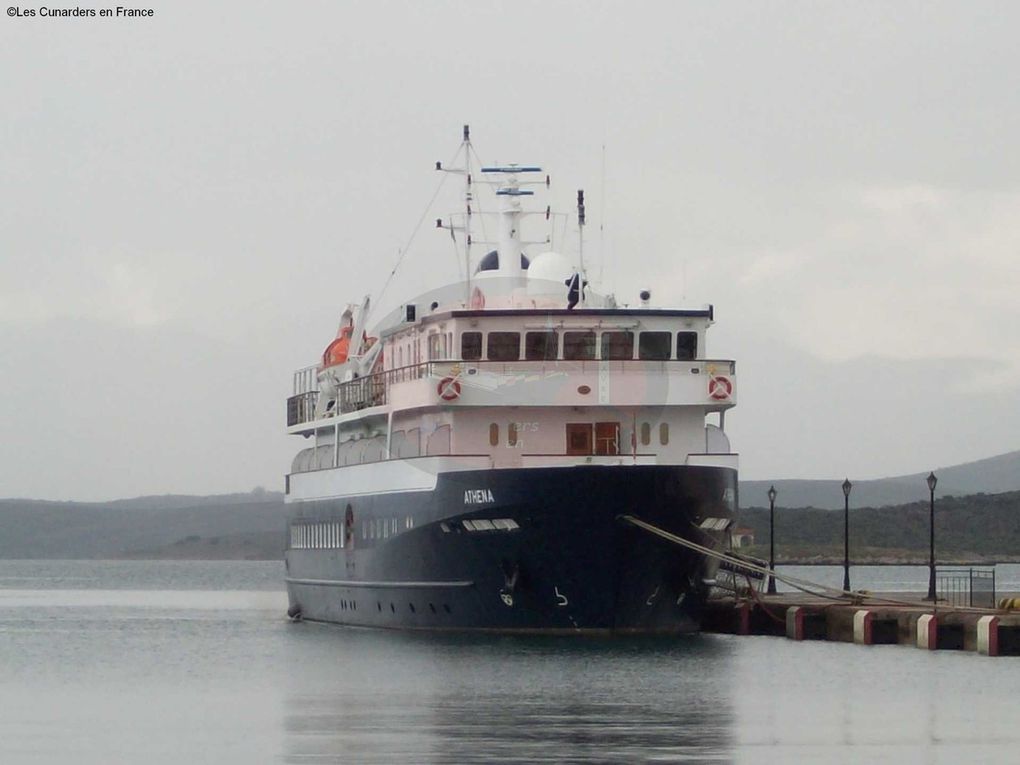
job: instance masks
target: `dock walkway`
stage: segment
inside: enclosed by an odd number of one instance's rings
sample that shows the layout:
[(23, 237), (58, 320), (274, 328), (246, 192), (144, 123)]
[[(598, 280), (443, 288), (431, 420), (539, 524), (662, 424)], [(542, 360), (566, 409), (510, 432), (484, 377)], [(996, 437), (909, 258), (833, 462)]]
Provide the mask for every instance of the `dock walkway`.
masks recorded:
[(839, 599), (801, 593), (764, 594), (758, 592), (712, 599), (707, 604), (703, 620), (703, 631), (728, 634), (785, 636), (794, 640), (822, 640), (863, 644), (901, 644), (932, 650), (967, 650), (990, 656), (1020, 656), (1020, 611), (957, 607), (938, 602), (934, 604), (923, 602), (917, 593), (856, 593)]

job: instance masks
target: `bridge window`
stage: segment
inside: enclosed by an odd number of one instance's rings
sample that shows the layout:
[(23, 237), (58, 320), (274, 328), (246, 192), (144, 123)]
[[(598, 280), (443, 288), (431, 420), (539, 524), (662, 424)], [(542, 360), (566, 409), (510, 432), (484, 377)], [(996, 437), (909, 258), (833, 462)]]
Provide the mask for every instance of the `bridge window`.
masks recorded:
[(695, 360), (697, 357), (697, 332), (677, 332), (677, 347), (676, 358), (679, 360)]
[(525, 335), (525, 358), (528, 360), (543, 360), (556, 359), (558, 355), (558, 334), (554, 331), (547, 331), (543, 332), (527, 332)]
[(567, 455), (588, 455), (592, 454), (593, 439), (592, 436), (592, 427), (590, 423), (568, 423), (566, 425)]
[(601, 358), (612, 360), (633, 359), (634, 333), (629, 331), (611, 331), (609, 332), (603, 332), (601, 336)]
[(434, 432), (428, 436), (426, 447), (426, 454), (430, 456), (450, 454), (451, 442), (451, 429), (450, 425), (443, 425), (436, 428)]
[(648, 360), (666, 360), (670, 359), (671, 353), (671, 332), (641, 332), (639, 336), (638, 351), (639, 359)]
[(595, 425), (595, 454), (600, 455), (614, 455), (619, 454), (619, 447), (620, 425), (618, 422), (597, 422)]
[(428, 355), (430, 360), (443, 359), (449, 358), (448, 334), (443, 333), (429, 335), (428, 340)]
[(517, 361), (520, 357), (520, 333), (516, 332), (490, 332), (488, 335), (488, 359), (496, 361)]
[(565, 332), (563, 338), (563, 358), (569, 360), (591, 360), (595, 358), (596, 334), (592, 331), (576, 331), (574, 332)]
[(461, 339), (461, 359), (466, 360), (480, 360), (482, 357), (482, 332), (462, 332)]

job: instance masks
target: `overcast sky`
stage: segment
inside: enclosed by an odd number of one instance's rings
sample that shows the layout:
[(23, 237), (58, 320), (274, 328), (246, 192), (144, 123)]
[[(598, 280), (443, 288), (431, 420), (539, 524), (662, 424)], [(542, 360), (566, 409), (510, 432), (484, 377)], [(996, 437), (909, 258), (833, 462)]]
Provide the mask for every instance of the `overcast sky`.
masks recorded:
[[(152, 19), (3, 18), (0, 22), (0, 348), (0, 496), (76, 499), (278, 488), (301, 441), (283, 434), (292, 369), (313, 362), (331, 338), (344, 303), (378, 291), (435, 189), (434, 161), (451, 157), (467, 122), (483, 160), (539, 163), (553, 174), (552, 205), (569, 212), (576, 188), (587, 188), (591, 253), (622, 302), (649, 285), (658, 304), (716, 305), (709, 354), (738, 360), (740, 403), (726, 421), (745, 478), (879, 476), (924, 470), (1020, 449), (1020, 47), (1017, 3), (726, 3), (410, 2), (196, 3), (158, 0)], [(387, 303), (457, 277), (448, 237), (424, 226), (387, 294)], [(430, 218), (456, 205), (455, 193)]]

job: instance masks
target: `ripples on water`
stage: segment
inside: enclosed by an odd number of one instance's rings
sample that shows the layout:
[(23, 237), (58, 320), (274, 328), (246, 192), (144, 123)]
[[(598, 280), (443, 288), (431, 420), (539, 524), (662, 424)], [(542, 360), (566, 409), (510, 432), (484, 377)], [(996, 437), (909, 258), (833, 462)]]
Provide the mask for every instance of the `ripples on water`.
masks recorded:
[(18, 562), (0, 562), (0, 762), (292, 763), (645, 762), (783, 763), (792, 762), (1013, 762), (1020, 741), (1013, 698), (1020, 679), (1020, 659), (928, 652), (895, 646), (861, 647), (760, 637), (692, 636), (671, 640), (537, 639), (409, 635), (286, 622), (281, 566), (274, 563)]

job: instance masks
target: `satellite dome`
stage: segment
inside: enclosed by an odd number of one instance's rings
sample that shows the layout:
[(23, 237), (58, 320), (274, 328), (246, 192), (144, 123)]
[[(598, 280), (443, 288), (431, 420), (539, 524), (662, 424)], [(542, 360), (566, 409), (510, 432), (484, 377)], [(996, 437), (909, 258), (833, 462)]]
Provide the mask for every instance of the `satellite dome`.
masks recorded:
[(557, 282), (561, 284), (574, 273), (575, 269), (567, 256), (553, 251), (546, 251), (535, 257), (528, 271), (529, 281), (537, 279)]

